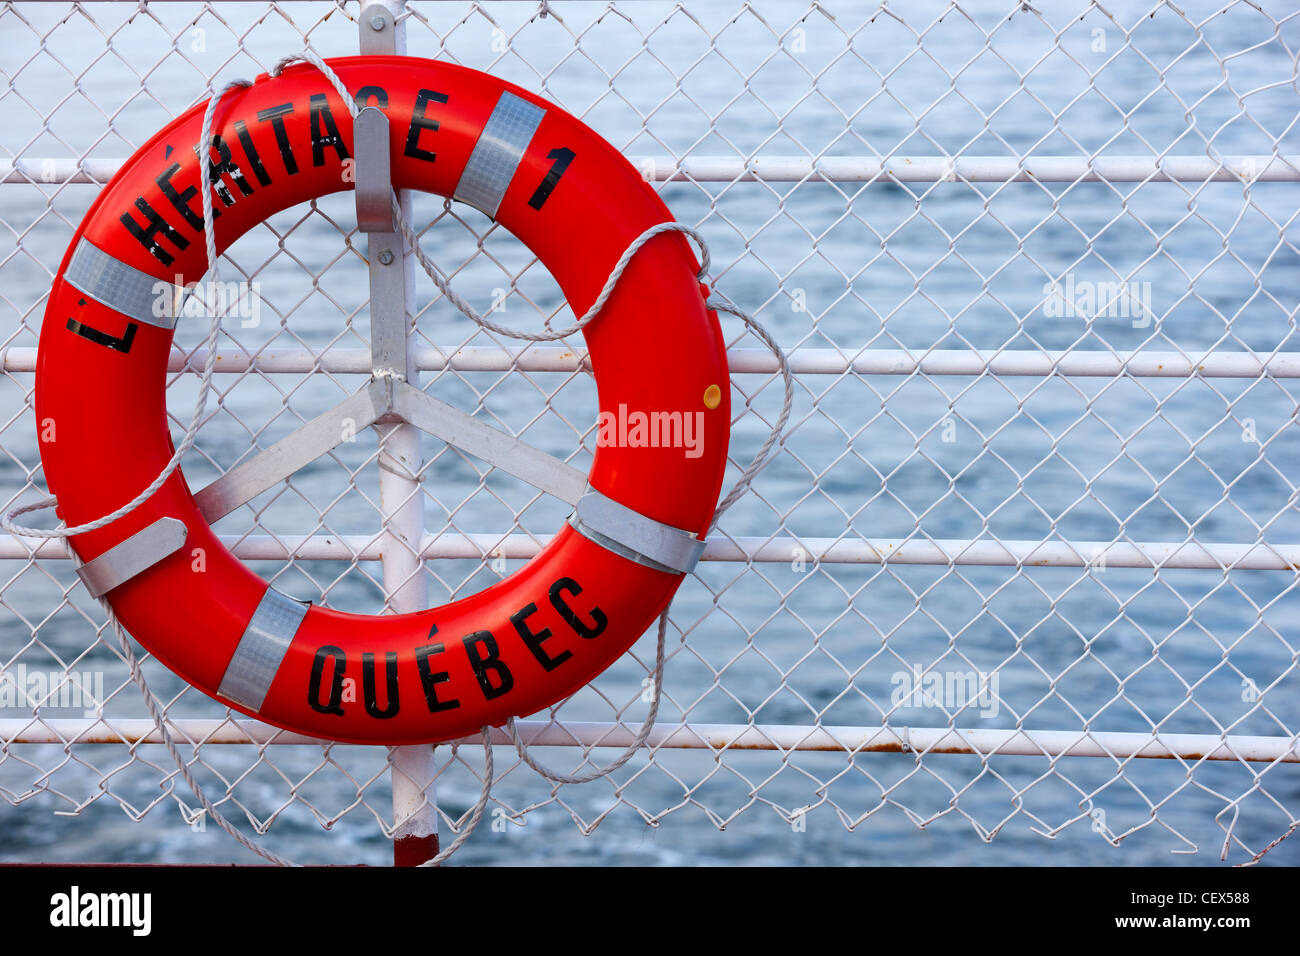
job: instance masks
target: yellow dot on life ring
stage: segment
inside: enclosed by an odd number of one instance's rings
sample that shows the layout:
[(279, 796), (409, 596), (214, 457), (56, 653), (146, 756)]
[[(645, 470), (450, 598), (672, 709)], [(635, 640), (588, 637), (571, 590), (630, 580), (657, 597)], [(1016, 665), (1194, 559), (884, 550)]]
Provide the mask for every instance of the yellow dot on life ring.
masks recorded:
[(706, 408), (711, 410), (716, 408), (720, 405), (722, 397), (722, 392), (718, 385), (713, 384), (706, 389), (703, 396), (703, 402)]

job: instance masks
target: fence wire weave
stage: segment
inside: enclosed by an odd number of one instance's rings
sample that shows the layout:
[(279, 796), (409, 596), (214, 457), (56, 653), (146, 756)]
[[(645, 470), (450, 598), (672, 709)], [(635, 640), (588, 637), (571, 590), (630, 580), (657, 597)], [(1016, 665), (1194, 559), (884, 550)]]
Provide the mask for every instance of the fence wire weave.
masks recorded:
[[(796, 375), (796, 403), (784, 447), (721, 524), (672, 608), (660, 719), (647, 750), (605, 781), (555, 787), (534, 775), (499, 735), (491, 811), (458, 860), (838, 862), (1043, 862), (1168, 862), (1297, 863), (1297, 840), (1275, 843), (1300, 821), (1300, 543), (1297, 318), (1300, 266), (1300, 15), (1280, 3), (794, 2), (415, 2), (400, 14), (408, 53), (488, 70), (551, 99), (627, 153), (679, 219), (708, 238), (716, 287), (759, 317), (786, 350)], [(6, 509), (45, 494), (32, 398), (37, 342), (50, 281), (101, 183), (159, 127), (231, 78), (257, 75), (305, 46), (328, 58), (357, 52), (357, 3), (26, 2), (0, 3), (0, 358), (0, 488)], [(159, 743), (97, 605), (82, 591), (59, 543), (0, 538), (0, 854), (12, 859), (249, 859), (206, 823)], [(274, 215), (222, 257), (223, 286), (202, 291), (179, 325), (168, 386), (174, 435), (183, 432), (198, 384), (207, 303), (229, 305), (208, 418), (182, 468), (196, 490), (354, 391), (371, 371), (364, 239), (347, 193)], [(220, 810), (282, 854), (309, 862), (384, 861), (395, 830), (390, 752), (317, 743), (237, 717), (145, 656), (143, 667), (196, 774)], [(379, 445), (367, 431), (215, 525), (234, 552), (288, 595), (343, 610), (376, 614), (402, 585), (379, 570), (395, 503), (381, 501)], [(526, 346), (470, 324), (421, 276), (415, 298), (421, 388), (585, 470), (596, 447), (595, 388), (579, 340)], [(423, 533), (403, 538), (430, 603), (444, 604), (500, 580), (538, 552), (566, 517), (566, 508), (453, 448), (427, 440), (410, 499), (423, 513)], [(468, 206), (416, 195), (412, 222), (458, 292), (492, 319), (530, 330), (574, 321), (551, 277), (522, 245)], [(600, 766), (631, 740), (648, 709), (654, 630), (584, 691), (520, 725), (544, 763), (570, 773)], [(725, 315), (733, 375), (732, 481), (780, 414), (782, 383), (770, 352)], [(479, 792), (483, 750), (476, 739), (437, 748), (429, 790), (448, 841)]]

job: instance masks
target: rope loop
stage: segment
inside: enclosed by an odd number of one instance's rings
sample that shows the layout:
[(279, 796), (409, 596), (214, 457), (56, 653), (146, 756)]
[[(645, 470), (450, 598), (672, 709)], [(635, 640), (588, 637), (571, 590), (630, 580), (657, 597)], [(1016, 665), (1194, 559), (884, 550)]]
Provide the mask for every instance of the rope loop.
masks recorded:
[[(643, 231), (624, 250), (592, 305), (568, 328), (530, 333), (501, 326), (478, 313), (454, 290), (423, 250), (393, 191), (392, 204), (396, 224), (409, 249), (438, 289), (461, 313), (482, 328), (507, 337), (532, 342), (556, 341), (579, 333), (600, 314), (636, 253), (655, 237), (673, 231), (691, 238), (699, 249), (700, 266), (696, 278), (703, 282), (711, 265), (707, 243), (695, 228), (673, 221), (659, 223)], [(65, 539), (103, 527), (128, 514), (150, 499), (178, 468), (181, 460), (193, 445), (205, 411), (217, 355), (216, 344), (221, 330), (222, 310), (214, 308), (206, 341), (207, 355), (190, 424), (173, 455), (154, 481), (132, 500), (99, 519), (71, 527), (44, 529), (17, 525), (14, 518), (57, 505), (53, 496), (12, 510), (0, 517), (0, 527), (17, 536)], [(205, 794), (180, 753), (127, 636), (107, 599), (100, 597), (100, 603), (121, 644), (123, 655), (165, 747), (205, 812), (226, 832), (242, 845), (273, 864), (298, 865), (255, 844), (227, 821)], [(784, 352), (764, 327), (752, 316), (713, 292), (704, 302), (707, 308), (738, 317), (776, 356), (784, 385), (783, 408), (764, 443), (716, 509), (709, 530), (713, 531), (723, 513), (745, 494), (757, 474), (768, 464), (790, 418), (793, 398), (792, 374)], [(560, 784), (580, 784), (606, 777), (626, 764), (646, 743), (657, 718), (662, 691), (670, 601), (658, 619), (656, 661), (652, 676), (654, 693), (643, 725), (625, 751), (609, 765), (586, 774), (568, 775), (552, 771), (536, 761), (521, 738), (512, 716), (505, 728), (521, 760), (547, 780)], [(253, 85), (243, 79), (230, 82), (209, 99), (203, 116), (199, 144), (203, 229), (208, 269), (215, 277), (217, 266), (209, 161), (205, 162), (205, 145), (210, 148), (212, 123), (217, 106), (228, 92)], [(482, 729), (485, 765), (481, 793), (454, 842), (422, 866), (437, 866), (452, 856), (474, 832), (489, 801), (494, 773), (490, 726)], [(316, 54), (309, 50), (282, 58), (269, 73), (274, 78), (293, 62), (306, 62), (317, 68), (337, 91), (355, 120), (360, 109), (338, 75)], [(76, 566), (82, 564), (69, 544), (67, 549)]]

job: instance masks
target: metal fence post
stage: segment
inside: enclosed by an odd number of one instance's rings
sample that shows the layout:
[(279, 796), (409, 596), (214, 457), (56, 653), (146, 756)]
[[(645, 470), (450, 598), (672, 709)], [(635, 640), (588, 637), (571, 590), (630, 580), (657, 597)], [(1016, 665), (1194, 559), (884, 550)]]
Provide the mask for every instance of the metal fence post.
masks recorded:
[[(422, 458), (419, 432), (414, 426), (400, 422), (378, 425), (381, 516), (383, 521), (382, 574), (387, 613), (407, 613), (427, 608), (427, 591), (420, 554), (424, 527), (423, 501), (419, 481)], [(399, 233), (371, 232), (368, 239), (371, 283), (371, 365), (376, 375), (396, 375), (418, 385), (418, 371), (412, 356), (412, 329), (410, 304), (414, 294), (414, 264)], [(433, 746), (392, 747), (390, 754), (394, 832), (394, 865), (415, 866), (432, 858), (438, 851), (438, 837)], [(404, 54), (404, 30), (398, 18), (405, 5), (403, 0), (387, 0), (366, 5), (359, 18), (359, 44), (362, 54)], [(398, 194), (405, 214), (410, 215), (410, 196)]]

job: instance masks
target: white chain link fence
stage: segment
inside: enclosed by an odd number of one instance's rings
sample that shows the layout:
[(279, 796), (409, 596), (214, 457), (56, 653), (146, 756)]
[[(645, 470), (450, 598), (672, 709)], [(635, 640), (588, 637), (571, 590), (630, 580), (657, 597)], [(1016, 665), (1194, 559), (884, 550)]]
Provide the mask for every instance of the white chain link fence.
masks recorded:
[[(500, 747), (490, 813), (457, 859), (466, 862), (1249, 862), (1300, 820), (1298, 304), (1300, 300), (1299, 14), (1280, 2), (965, 3), (521, 3), (413, 2), (402, 18), (409, 54), (455, 61), (525, 85), (581, 118), (638, 163), (676, 215), (710, 240), (716, 287), (758, 315), (788, 351), (798, 376), (795, 412), (784, 451), (729, 514), (673, 606), (664, 699), (650, 750), (598, 784), (553, 788)], [(51, 277), (96, 187), (155, 130), (228, 78), (257, 75), (307, 44), (326, 57), (357, 51), (357, 3), (0, 3), (0, 329), (3, 359), (0, 477), (7, 504), (44, 493), (31, 403), (36, 344)], [(59, 544), (0, 539), (0, 857), (13, 860), (252, 860), (202, 819), (154, 733), (98, 609), (79, 587)], [(226, 324), (214, 409), (184, 470), (196, 490), (357, 388), (369, 370), (366, 268), (348, 194), (279, 214), (231, 248), (221, 272), (245, 296)], [(308, 862), (385, 862), (395, 814), (388, 751), (309, 742), (239, 719), (150, 660), (145, 669), (201, 781), (225, 813), (278, 852)], [(376, 441), (366, 432), (216, 526), (238, 555), (289, 595), (374, 614), (385, 604)], [(427, 285), (416, 285), (423, 388), (584, 468), (595, 445), (594, 382), (567, 346), (520, 347), (474, 328)], [(428, 596), (437, 605), (479, 590), (532, 556), (566, 516), (560, 505), (429, 439), (420, 483)], [(521, 245), (468, 207), (425, 196), (414, 203), (424, 245), (476, 307), (524, 328), (570, 316), (551, 278)], [(632, 736), (647, 708), (654, 633), (584, 691), (525, 724), (543, 760), (564, 770), (603, 764)], [(769, 354), (728, 319), (734, 379), (733, 462), (748, 461), (780, 407), (780, 380)], [(445, 842), (479, 792), (482, 747), (469, 742), (435, 750), (436, 796)], [(178, 434), (196, 390), (203, 319), (180, 323), (169, 400)], [(1300, 847), (1290, 839), (1262, 859), (1295, 864)]]

